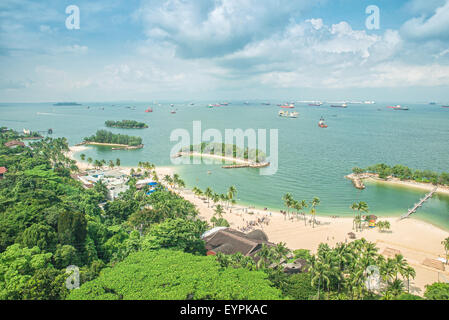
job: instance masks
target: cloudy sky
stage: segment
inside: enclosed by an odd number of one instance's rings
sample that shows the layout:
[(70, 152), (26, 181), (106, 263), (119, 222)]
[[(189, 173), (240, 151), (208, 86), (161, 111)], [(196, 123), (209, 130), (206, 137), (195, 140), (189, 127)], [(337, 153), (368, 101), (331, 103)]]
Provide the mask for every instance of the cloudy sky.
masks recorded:
[[(0, 0), (0, 101), (6, 102), (151, 100), (264, 99), (354, 99), (449, 102), (449, 0), (173, 0), (69, 0)], [(66, 29), (66, 8), (71, 4), (80, 8), (80, 30)], [(369, 15), (365, 11), (370, 4), (380, 8), (380, 30), (367, 30), (365, 22)]]

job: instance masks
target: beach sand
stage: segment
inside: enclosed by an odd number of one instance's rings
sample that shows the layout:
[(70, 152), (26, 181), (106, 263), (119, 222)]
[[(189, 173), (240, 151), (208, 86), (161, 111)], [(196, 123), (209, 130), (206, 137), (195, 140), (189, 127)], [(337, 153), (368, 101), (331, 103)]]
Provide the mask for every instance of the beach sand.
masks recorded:
[[(354, 232), (357, 239), (363, 238), (376, 244), (379, 249), (379, 253), (383, 253), (386, 248), (398, 249), (416, 271), (416, 278), (411, 281), (411, 292), (420, 296), (424, 293), (426, 284), (431, 284), (445, 277), (449, 282), (449, 266), (446, 266), (446, 271), (442, 271), (421, 265), (426, 258), (435, 259), (443, 257), (445, 253), (441, 241), (449, 236), (449, 232), (427, 223), (412, 218), (401, 221), (397, 218), (384, 218), (380, 220), (388, 220), (391, 225), (391, 231), (380, 232), (376, 229), (369, 229), (359, 232), (353, 231), (353, 219), (348, 217), (315, 217), (319, 224), (313, 228), (311, 224), (295, 217), (288, 218), (279, 212), (262, 210), (239, 205), (234, 205), (229, 208), (224, 205), (225, 211), (223, 216), (230, 224), (232, 228), (243, 230), (251, 221), (256, 222), (264, 217), (269, 220), (268, 224), (257, 225), (255, 229), (261, 229), (267, 234), (270, 241), (276, 243), (283, 242), (291, 249), (308, 249), (315, 253), (320, 243), (328, 243), (331, 247), (340, 242), (351, 241), (347, 233)], [(185, 189), (176, 192), (197, 207), (201, 219), (209, 222), (214, 213), (214, 209), (212, 200), (209, 205), (206, 200), (196, 197), (191, 190)], [(171, 175), (176, 171), (174, 167), (157, 167), (156, 172), (160, 178), (166, 175)], [(73, 157), (73, 152), (81, 152), (85, 146), (72, 147), (69, 156)], [(79, 163), (80, 169), (86, 168), (86, 164)], [(306, 220), (310, 220), (311, 215), (306, 213)], [(130, 170), (132, 167), (121, 167), (121, 169)]]

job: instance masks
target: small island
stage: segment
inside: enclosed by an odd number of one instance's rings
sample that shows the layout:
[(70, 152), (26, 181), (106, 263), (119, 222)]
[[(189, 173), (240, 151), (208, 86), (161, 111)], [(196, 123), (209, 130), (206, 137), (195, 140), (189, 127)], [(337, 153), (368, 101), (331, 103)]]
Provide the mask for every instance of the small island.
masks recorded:
[(140, 149), (144, 147), (142, 143), (142, 138), (140, 137), (131, 136), (119, 134), (115, 134), (111, 132), (104, 130), (98, 130), (95, 135), (88, 137), (84, 138), (84, 142), (79, 145), (92, 145), (111, 146), (113, 150), (124, 150), (122, 149), (129, 150)]
[(234, 145), (221, 143), (206, 143), (204, 142), (198, 145), (192, 145), (182, 148), (174, 157), (188, 156), (192, 156), (213, 158), (218, 160), (229, 161), (235, 163), (232, 165), (226, 165), (222, 167), (226, 169), (237, 168), (261, 168), (269, 166), (270, 162), (266, 162), (266, 154), (257, 149), (247, 149), (249, 148), (242, 149)]
[(417, 170), (411, 169), (406, 166), (402, 165), (389, 166), (382, 163), (367, 167), (365, 169), (357, 167), (353, 168), (353, 173), (345, 177), (351, 180), (356, 188), (361, 189), (366, 189), (363, 180), (368, 179), (374, 180), (379, 182), (383, 182), (411, 187), (417, 187), (422, 189), (431, 190), (436, 187), (438, 187), (438, 192), (449, 194), (449, 173), (445, 172), (439, 173), (428, 170)]
[(144, 123), (133, 120), (127, 120), (117, 121), (109, 120), (105, 122), (105, 126), (108, 127), (114, 128), (131, 129), (141, 129), (148, 128), (148, 125)]

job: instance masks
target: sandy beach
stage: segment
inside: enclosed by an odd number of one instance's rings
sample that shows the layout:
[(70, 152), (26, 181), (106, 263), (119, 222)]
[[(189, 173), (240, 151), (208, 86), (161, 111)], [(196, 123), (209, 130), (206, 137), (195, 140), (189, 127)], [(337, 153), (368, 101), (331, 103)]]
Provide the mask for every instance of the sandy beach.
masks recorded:
[(191, 152), (179, 152), (178, 154), (182, 156), (188, 156), (206, 158), (214, 159), (222, 161), (231, 162), (241, 164), (247, 164), (249, 165), (257, 163), (254, 161), (243, 159), (231, 157), (223, 156), (212, 154), (205, 153)]
[[(449, 267), (444, 271), (422, 265), (425, 259), (435, 259), (443, 257), (445, 253), (441, 241), (449, 236), (449, 232), (427, 223), (412, 218), (401, 221), (397, 218), (384, 218), (380, 220), (388, 220), (391, 225), (390, 231), (380, 232), (376, 229), (366, 229), (357, 233), (353, 229), (353, 218), (347, 217), (316, 217), (318, 224), (313, 227), (309, 222), (312, 216), (306, 211), (306, 221), (295, 216), (287, 216), (275, 211), (256, 209), (248, 206), (234, 205), (228, 208), (223, 204), (225, 211), (223, 216), (230, 224), (232, 228), (246, 232), (255, 229), (261, 229), (265, 231), (270, 241), (275, 243), (284, 242), (291, 249), (308, 249), (315, 252), (320, 243), (327, 243), (332, 246), (340, 242), (351, 241), (347, 233), (354, 232), (357, 239), (363, 238), (376, 244), (382, 254), (386, 248), (399, 250), (416, 272), (416, 278), (411, 281), (411, 292), (418, 295), (423, 295), (426, 285), (439, 281), (449, 280)], [(212, 201), (208, 204), (207, 200), (195, 196), (191, 190), (185, 189), (176, 192), (196, 206), (202, 219), (209, 222), (215, 212)], [(157, 167), (156, 171), (159, 177), (175, 173), (175, 167)], [(74, 153), (83, 151), (86, 146), (70, 147), (69, 156), (73, 158)], [(80, 169), (86, 169), (89, 165), (78, 162)], [(130, 171), (131, 167), (121, 167), (121, 169)], [(263, 219), (269, 223), (259, 223)]]

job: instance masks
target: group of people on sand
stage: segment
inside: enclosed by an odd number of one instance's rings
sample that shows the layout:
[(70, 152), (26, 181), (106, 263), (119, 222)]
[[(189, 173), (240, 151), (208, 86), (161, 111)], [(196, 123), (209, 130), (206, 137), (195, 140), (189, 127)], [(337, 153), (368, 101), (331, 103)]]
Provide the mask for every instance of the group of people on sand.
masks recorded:
[[(253, 230), (257, 227), (259, 227), (263, 228), (263, 225), (269, 225), (269, 221), (270, 221), (268, 217), (265, 216), (261, 218), (257, 218), (256, 220), (246, 221), (246, 225), (242, 227), (238, 227), (238, 230), (244, 232), (249, 232)], [(245, 220), (243, 217), (243, 221), (245, 222)]]

